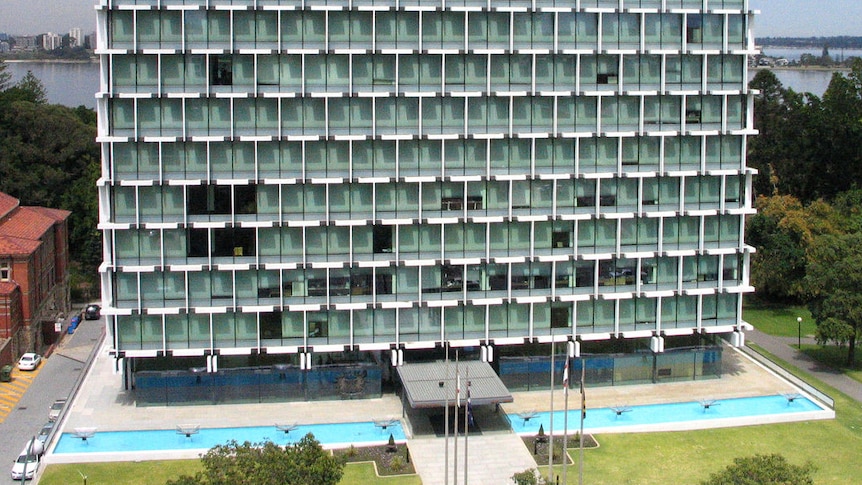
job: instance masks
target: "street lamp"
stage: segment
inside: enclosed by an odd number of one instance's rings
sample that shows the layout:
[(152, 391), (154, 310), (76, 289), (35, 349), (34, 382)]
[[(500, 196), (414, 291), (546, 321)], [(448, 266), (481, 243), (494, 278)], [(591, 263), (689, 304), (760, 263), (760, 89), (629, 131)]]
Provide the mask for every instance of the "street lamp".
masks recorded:
[(802, 317), (797, 317), (798, 329), (798, 348), (801, 352), (801, 329)]

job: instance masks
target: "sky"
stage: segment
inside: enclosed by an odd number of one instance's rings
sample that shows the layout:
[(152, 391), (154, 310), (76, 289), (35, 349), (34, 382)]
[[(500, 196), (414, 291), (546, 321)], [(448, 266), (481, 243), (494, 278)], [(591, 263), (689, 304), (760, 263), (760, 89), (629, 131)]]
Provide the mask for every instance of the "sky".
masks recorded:
[[(750, 0), (751, 7), (762, 12), (756, 21), (755, 30), (757, 36), (794, 36), (798, 37), (843, 35), (862, 36), (862, 0)], [(51, 32), (64, 34), (74, 27), (81, 27), (86, 34), (95, 30), (95, 0), (0, 0), (0, 32), (23, 35)]]

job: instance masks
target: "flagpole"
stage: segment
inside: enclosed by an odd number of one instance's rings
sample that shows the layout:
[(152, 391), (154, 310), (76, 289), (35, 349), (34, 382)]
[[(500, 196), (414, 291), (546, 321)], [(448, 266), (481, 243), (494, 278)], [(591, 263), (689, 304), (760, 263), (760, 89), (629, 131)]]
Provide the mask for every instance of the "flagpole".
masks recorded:
[(548, 462), (548, 477), (549, 481), (553, 481), (553, 442), (554, 404), (554, 392), (555, 388), (554, 384), (555, 374), (555, 342), (552, 341), (551, 350), (551, 360), (550, 381), (551, 385), (550, 408), (549, 436), (548, 455), (549, 453)]
[(445, 428), (445, 445), (444, 468), (444, 485), (448, 485), (449, 467), (448, 469), (449, 446), (449, 413), (448, 384), (448, 380), (450, 376), (449, 371), (450, 371), (449, 362), (449, 352), (448, 341), (445, 344), (445, 374), (446, 374), (444, 383), (445, 407), (444, 430)]
[(568, 418), (568, 399), (569, 377), (569, 363), (570, 359), (567, 353), (563, 380), (565, 408), (564, 415), (564, 424), (563, 447), (562, 458), (563, 462), (562, 475), (562, 483), (567, 485), (567, 465), (568, 459), (567, 450)]
[(458, 439), (459, 435), (458, 412), (460, 408), (460, 386), (459, 352), (456, 348), (456, 382), (455, 391), (456, 409), (454, 415), (454, 429), (453, 468), (453, 481), (454, 485), (458, 485)]
[(584, 421), (586, 412), (585, 395), (585, 387), (584, 383), (585, 377), (585, 360), (581, 358), (581, 378), (580, 382), (581, 404), (580, 433), (579, 431), (579, 484), (583, 485), (584, 451)]
[(464, 485), (468, 485), (468, 438), (470, 422), (469, 418), (471, 410), (470, 382), (469, 377), (469, 366), (465, 370), (465, 378), (467, 382), (466, 387), (466, 401), (464, 417), (465, 432), (464, 453)]

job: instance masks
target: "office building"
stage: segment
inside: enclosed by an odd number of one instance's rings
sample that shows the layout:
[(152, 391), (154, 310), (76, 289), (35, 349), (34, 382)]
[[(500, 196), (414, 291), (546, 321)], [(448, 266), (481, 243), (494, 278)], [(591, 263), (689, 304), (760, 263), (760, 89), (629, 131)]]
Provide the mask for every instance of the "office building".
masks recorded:
[(13, 363), (25, 352), (42, 352), (45, 347), (58, 341), (59, 333), (54, 324), (62, 321), (71, 309), (69, 277), (68, 211), (34, 206), (21, 206), (18, 199), (0, 191), (0, 366)]
[(753, 94), (747, 87), (747, 57), (755, 52), (749, 0), (512, 0), (508, 1), (440, 0), (101, 0), (97, 8), (101, 82), (97, 106), (102, 157), (100, 228), (105, 240), (101, 290), (115, 357), (132, 386), (135, 372), (155, 368), (223, 370), (273, 361), (307, 370), (333, 361), (373, 359), (381, 365), (445, 347), (472, 349), (489, 362), (513, 347), (543, 343), (620, 341), (637, 341), (659, 354), (671, 338), (713, 334), (742, 339), (741, 298), (750, 288), (743, 219), (751, 212), (751, 169), (746, 167), (747, 138), (753, 135)]

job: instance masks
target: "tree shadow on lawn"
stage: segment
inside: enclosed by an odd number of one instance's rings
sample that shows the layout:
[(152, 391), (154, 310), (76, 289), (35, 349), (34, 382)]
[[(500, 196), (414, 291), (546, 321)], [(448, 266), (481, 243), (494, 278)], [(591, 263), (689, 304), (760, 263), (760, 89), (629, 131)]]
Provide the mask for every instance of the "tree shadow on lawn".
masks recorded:
[[(853, 366), (847, 366), (847, 360), (848, 346), (829, 345), (823, 346), (809, 346), (803, 345), (802, 352), (814, 361), (821, 367), (817, 370), (831, 372), (838, 374), (862, 371), (862, 363), (859, 359), (859, 352), (857, 349), (857, 360)], [(859, 378), (851, 375), (854, 379), (859, 380)]]

